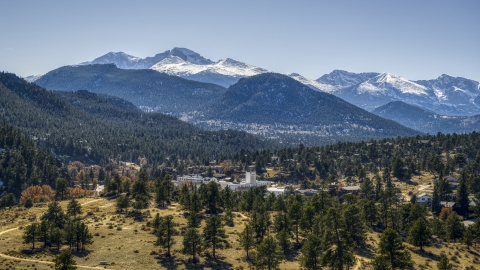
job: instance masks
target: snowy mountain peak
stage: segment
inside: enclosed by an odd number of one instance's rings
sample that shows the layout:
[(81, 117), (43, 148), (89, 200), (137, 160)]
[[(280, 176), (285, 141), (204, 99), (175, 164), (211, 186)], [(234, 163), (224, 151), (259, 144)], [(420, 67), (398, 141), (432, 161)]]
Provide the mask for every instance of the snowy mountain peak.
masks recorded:
[(195, 64), (204, 65), (212, 64), (214, 62), (209, 59), (207, 59), (195, 52), (186, 48), (180, 48), (176, 47), (171, 50), (169, 54), (175, 56), (177, 56), (188, 62)]
[(324, 75), (316, 80), (317, 82), (330, 85), (338, 89), (352, 86), (366, 81), (380, 74), (372, 72), (366, 73), (355, 73), (342, 70), (335, 70), (330, 73)]
[(375, 77), (370, 79), (365, 82), (361, 83), (358, 88), (359, 93), (368, 92), (372, 92), (383, 93), (389, 95), (400, 94), (428, 95), (426, 87), (413, 82), (406, 79), (397, 75), (389, 73), (381, 73)]

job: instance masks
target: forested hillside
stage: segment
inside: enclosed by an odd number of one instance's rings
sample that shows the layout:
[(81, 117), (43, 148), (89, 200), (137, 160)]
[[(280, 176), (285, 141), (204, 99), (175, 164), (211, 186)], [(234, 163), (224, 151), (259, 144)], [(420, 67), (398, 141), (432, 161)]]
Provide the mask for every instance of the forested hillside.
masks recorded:
[(178, 159), (207, 161), (213, 158), (225, 155), (233, 154), (243, 148), (254, 149), (262, 149), (273, 145), (242, 132), (234, 131), (223, 131), (215, 132), (205, 131), (170, 116), (154, 113), (143, 113), (135, 110), (125, 111), (122, 106), (131, 107), (122, 101), (123, 105), (119, 107), (117, 103), (107, 102), (107, 106), (100, 106), (105, 100), (104, 96), (97, 97), (81, 92), (76, 97), (70, 96), (67, 100), (71, 101), (73, 106), (55, 94), (9, 73), (0, 73), (0, 115), (6, 122), (22, 129), (34, 139), (39, 146), (51, 148), (57, 155), (80, 156), (88, 156), (90, 162), (101, 163), (107, 163), (111, 159), (130, 161), (137, 160), (138, 156), (146, 157), (151, 162), (163, 162), (168, 156), (172, 162)]
[(113, 95), (127, 100), (138, 106), (142, 106), (157, 112), (173, 114), (176, 115), (193, 110), (215, 99), (226, 91), (226, 89), (218, 85), (193, 81), (147, 69), (143, 70), (133, 70), (119, 69), (113, 64), (106, 64), (102, 65), (96, 64), (95, 65), (73, 66), (65, 66), (49, 72), (36, 81), (37, 84), (50, 90), (61, 90), (65, 91), (88, 90), (95, 93)]
[(23, 189), (31, 185), (41, 185), (45, 184), (53, 186), (58, 175), (60, 165), (56, 159), (46, 150), (42, 150), (36, 147), (33, 141), (23, 134), (17, 129), (4, 123), (0, 125), (0, 196), (3, 192), (14, 193), (17, 198)]

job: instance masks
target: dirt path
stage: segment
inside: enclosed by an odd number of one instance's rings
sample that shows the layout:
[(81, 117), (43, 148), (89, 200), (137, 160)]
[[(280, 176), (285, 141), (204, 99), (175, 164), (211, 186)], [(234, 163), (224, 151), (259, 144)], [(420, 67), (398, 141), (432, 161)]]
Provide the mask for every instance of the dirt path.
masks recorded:
[(85, 205), (95, 202), (102, 200), (103, 199), (94, 199), (96, 200), (89, 201), (80, 205), (83, 205), (81, 206)]
[[(5, 254), (0, 252), (0, 257), (4, 258), (18, 261), (22, 261), (38, 263), (44, 264), (53, 265), (54, 263), (50, 261), (46, 261), (31, 259), (22, 258), (11, 256)], [(91, 266), (75, 265), (79, 268), (84, 269), (104, 269), (104, 267), (96, 266)], [(17, 230), (19, 228), (14, 228), (10, 229), (0, 232), (0, 235), (2, 235), (11, 231)]]

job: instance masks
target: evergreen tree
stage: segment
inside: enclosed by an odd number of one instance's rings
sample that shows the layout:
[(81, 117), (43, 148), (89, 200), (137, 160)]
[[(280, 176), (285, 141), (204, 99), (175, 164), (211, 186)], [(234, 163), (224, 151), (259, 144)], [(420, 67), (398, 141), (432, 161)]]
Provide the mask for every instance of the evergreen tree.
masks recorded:
[(341, 270), (345, 267), (350, 267), (354, 265), (356, 260), (354, 253), (354, 249), (355, 245), (353, 240), (349, 236), (346, 227), (345, 221), (338, 208), (332, 207), (328, 209), (326, 216), (326, 229), (323, 238), (323, 243), (325, 246), (325, 252), (323, 258), (323, 264), (333, 269), (337, 269)]
[(156, 244), (161, 246), (162, 247), (167, 249), (167, 253), (166, 256), (169, 257), (171, 256), (170, 251), (171, 246), (175, 243), (173, 236), (178, 234), (178, 232), (175, 228), (176, 224), (173, 221), (173, 215), (169, 215), (164, 217), (160, 220), (158, 227), (156, 231), (157, 240)]
[(130, 203), (129, 201), (129, 197), (122, 195), (116, 199), (116, 205), (117, 211), (123, 212), (124, 210), (124, 209), (128, 208)]
[(432, 199), (431, 206), (431, 210), (433, 214), (439, 216), (442, 207), (440, 201), (440, 196), (438, 190), (437, 183), (434, 184)]
[(288, 208), (288, 216), (290, 221), (294, 228), (294, 232), (296, 241), (298, 244), (299, 229), (300, 223), (302, 216), (302, 209), (301, 205), (299, 201), (295, 200)]
[(81, 222), (77, 222), (75, 228), (76, 226), (76, 236), (77, 250), (78, 252), (81, 245), (81, 251), (85, 250), (85, 246), (93, 243), (93, 237), (89, 231), (88, 227), (85, 223)]
[(378, 253), (377, 257), (384, 257), (382, 258), (375, 258), (380, 262), (386, 263), (390, 269), (407, 269), (411, 264), (411, 256), (409, 252), (402, 243), (401, 237), (393, 229), (387, 228), (383, 233), (380, 240)]
[(300, 265), (305, 268), (314, 270), (321, 269), (321, 258), (322, 250), (320, 238), (314, 235), (308, 235), (307, 239), (303, 245), (301, 251), (302, 254), (300, 260)]
[(283, 252), (283, 254), (287, 254), (287, 252), (291, 245), (290, 240), (290, 236), (289, 232), (283, 230), (279, 232), (277, 232), (276, 237), (278, 243)]
[(248, 223), (240, 234), (239, 237), (240, 244), (241, 246), (246, 252), (247, 259), (249, 259), (249, 251), (254, 245), (255, 244), (254, 233), (250, 225)]
[(349, 238), (353, 240), (358, 246), (362, 246), (365, 244), (367, 229), (365, 225), (365, 221), (361, 213), (361, 208), (356, 204), (349, 205), (344, 205), (342, 211), (343, 219), (345, 222), (345, 230), (347, 233)]
[(452, 240), (455, 242), (456, 240), (462, 238), (464, 230), (464, 227), (461, 221), (459, 216), (454, 212), (448, 216), (448, 217), (445, 222), (444, 226), (447, 239)]
[(366, 199), (370, 200), (375, 198), (375, 191), (374, 186), (370, 178), (365, 178), (361, 184), (360, 186), (361, 190), (360, 193), (360, 197)]
[(221, 199), (218, 185), (215, 181), (211, 181), (206, 185), (205, 189), (205, 193), (203, 193), (203, 201), (208, 210), (210, 214), (216, 214), (218, 205), (221, 203)]
[(74, 217), (75, 220), (76, 218), (76, 216), (83, 213), (81, 208), (82, 208), (81, 206), (75, 198), (72, 198), (68, 204), (67, 207), (67, 214)]
[(370, 224), (370, 226), (374, 226), (373, 225), (377, 220), (377, 209), (374, 201), (370, 200), (368, 200), (363, 204), (362, 211), (363, 217), (366, 222)]
[(431, 240), (432, 234), (431, 236), (431, 231), (426, 220), (422, 217), (417, 219), (410, 228), (409, 232), (408, 241), (410, 243), (418, 247), (420, 247), (420, 250), (423, 251), (423, 247), (429, 245)]
[(202, 241), (201, 237), (197, 229), (195, 228), (188, 228), (185, 233), (184, 235), (183, 244), (183, 252), (184, 254), (188, 254), (192, 256), (192, 262), (196, 264), (196, 258), (195, 258), (197, 254), (199, 255), (202, 250), (202, 244), (201, 246)]
[(57, 270), (73, 270), (77, 269), (76, 264), (74, 260), (70, 250), (65, 250), (59, 254), (54, 258), (55, 268)]
[(49, 202), (47, 211), (41, 216), (41, 220), (45, 220), (51, 223), (56, 227), (61, 228), (63, 228), (65, 223), (66, 218), (64, 213), (61, 207), (57, 201), (54, 201), (50, 203)]
[(281, 257), (281, 252), (280, 254), (277, 241), (271, 236), (267, 236), (257, 247), (257, 251), (255, 259), (255, 265), (260, 269), (267, 269), (269, 270), (276, 269), (280, 263)]
[(56, 190), (55, 196), (57, 199), (60, 198), (60, 200), (64, 200), (64, 198), (67, 194), (68, 196), (69, 189), (69, 185), (67, 180), (63, 178), (58, 178), (56, 181), (56, 185), (55, 192)]
[(459, 184), (457, 188), (456, 204), (455, 205), (456, 210), (459, 214), (464, 215), (468, 213), (469, 205), (469, 200), (468, 196), (467, 183), (466, 184), (467, 178), (466, 173), (467, 172), (463, 171), (459, 180)]
[(36, 249), (35, 248), (35, 242), (38, 237), (40, 233), (40, 225), (37, 223), (33, 223), (25, 227), (23, 235), (23, 243), (26, 244), (32, 244), (32, 250)]
[(216, 248), (222, 248), (226, 238), (228, 237), (225, 232), (224, 225), (219, 217), (215, 216), (212, 216), (206, 220), (206, 224), (203, 230), (203, 239), (206, 247), (211, 247), (213, 252), (213, 257), (216, 258), (215, 255)]
[(437, 264), (437, 266), (438, 270), (452, 270), (453, 268), (453, 266), (450, 262), (449, 264), (449, 259), (444, 255), (443, 254), (440, 260)]

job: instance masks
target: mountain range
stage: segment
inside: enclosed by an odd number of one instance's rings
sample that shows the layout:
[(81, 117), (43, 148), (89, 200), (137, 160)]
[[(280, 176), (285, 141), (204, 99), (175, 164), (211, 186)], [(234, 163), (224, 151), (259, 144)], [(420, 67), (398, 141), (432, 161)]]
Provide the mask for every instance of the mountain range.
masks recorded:
[[(454, 77), (444, 74), (435, 79), (413, 81), (394, 74), (370, 72), (356, 73), (340, 70), (335, 70), (314, 80), (295, 73), (287, 74), (291, 77), (313, 89), (326, 92), (337, 96), (353, 104), (369, 111), (393, 101), (400, 101), (427, 109), (442, 115), (459, 116), (471, 116), (480, 114), (480, 82), (460, 77)], [(202, 56), (194, 51), (184, 48), (174, 48), (151, 57), (141, 58), (121, 52), (110, 52), (91, 61), (81, 63), (78, 65), (107, 64), (114, 64), (121, 69), (151, 69), (163, 73), (201, 82), (216, 84), (227, 88), (242, 78), (269, 72), (268, 70), (228, 58), (215, 62)], [(39, 81), (42, 76), (27, 76), (28, 81)]]
[(480, 131), (480, 115), (470, 116), (449, 116), (437, 114), (431, 111), (412, 105), (399, 101), (394, 101), (375, 109), (373, 113), (384, 118), (395, 121), (403, 125), (422, 132), (433, 134), (437, 134), (437, 132), (448, 133), (469, 133), (473, 131)]

